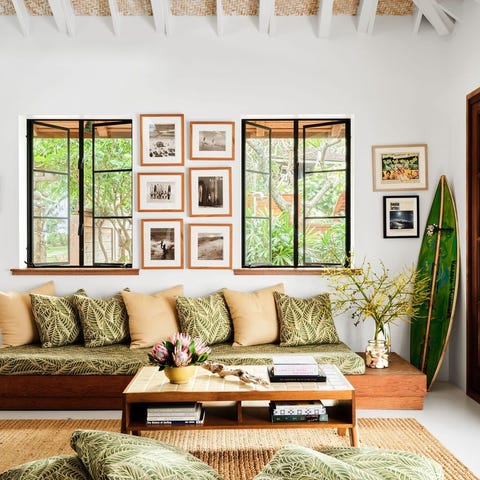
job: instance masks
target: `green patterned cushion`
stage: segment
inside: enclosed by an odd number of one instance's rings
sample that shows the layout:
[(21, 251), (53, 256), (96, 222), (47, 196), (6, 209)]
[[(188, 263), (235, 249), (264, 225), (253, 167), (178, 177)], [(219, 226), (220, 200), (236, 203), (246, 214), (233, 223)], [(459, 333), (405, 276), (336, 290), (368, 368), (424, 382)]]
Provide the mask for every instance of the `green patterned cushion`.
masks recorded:
[(92, 480), (80, 459), (75, 455), (59, 455), (30, 462), (11, 468), (0, 475), (0, 480), (88, 480)]
[(295, 298), (275, 291), (273, 294), (276, 302), (280, 328), (280, 346), (293, 346), (313, 344), (336, 343), (340, 341), (332, 316), (330, 302), (328, 294), (322, 294), (306, 299)]
[(177, 297), (176, 305), (181, 331), (187, 333), (193, 337), (200, 337), (205, 343), (210, 344), (225, 342), (230, 340), (232, 336), (232, 325), (228, 310), (222, 293), (219, 292), (203, 297)]
[(334, 448), (326, 450), (322, 450), (322, 453), (336, 458), (349, 465), (354, 465), (361, 470), (366, 470), (377, 475), (383, 479), (420, 480), (441, 480), (444, 478), (442, 466), (433, 460), (421, 455), (412, 452), (393, 450), (383, 450), (362, 447), (360, 448)]
[[(42, 346), (46, 348), (53, 347), (57, 347), (74, 343), (78, 340), (81, 334), (80, 324), (73, 299), (73, 295), (63, 297), (59, 297), (37, 294), (30, 294), (32, 311), (39, 335)], [(87, 295), (82, 288), (75, 293), (79, 295)]]
[(74, 294), (74, 302), (77, 308), (79, 315), (86, 347), (95, 347), (125, 342), (129, 339), (128, 326), (128, 316), (122, 296), (120, 293), (106, 299), (99, 299)]
[(221, 480), (221, 478), (211, 467), (187, 452), (176, 447), (151, 439), (117, 433), (88, 430), (75, 430), (71, 438), (71, 445), (81, 459), (94, 480), (147, 480), (151, 479), (174, 480), (194, 479), (199, 480)]

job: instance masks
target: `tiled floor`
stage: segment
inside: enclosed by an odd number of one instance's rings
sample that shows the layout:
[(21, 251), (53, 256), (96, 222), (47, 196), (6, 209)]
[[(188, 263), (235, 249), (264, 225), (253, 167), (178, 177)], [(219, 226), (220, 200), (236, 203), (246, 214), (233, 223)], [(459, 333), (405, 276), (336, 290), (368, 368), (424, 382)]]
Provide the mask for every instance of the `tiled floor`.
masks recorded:
[[(423, 425), (447, 448), (478, 477), (480, 477), (480, 456), (478, 447), (480, 434), (480, 405), (469, 398), (459, 389), (448, 383), (437, 382), (427, 396), (425, 400), (425, 406), (423, 410), (358, 410), (358, 417), (414, 417)], [(119, 411), (56, 411), (52, 412), (44, 411), (0, 411), (0, 419), (17, 418), (72, 418), (119, 419), (121, 415)]]

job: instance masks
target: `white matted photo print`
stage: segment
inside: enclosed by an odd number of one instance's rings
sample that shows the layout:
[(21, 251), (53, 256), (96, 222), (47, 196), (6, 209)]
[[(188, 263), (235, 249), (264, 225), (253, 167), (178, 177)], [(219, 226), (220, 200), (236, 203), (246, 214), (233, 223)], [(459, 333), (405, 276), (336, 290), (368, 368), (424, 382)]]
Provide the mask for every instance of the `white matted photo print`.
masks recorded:
[(184, 114), (140, 114), (140, 121), (141, 165), (148, 166), (154, 166), (158, 165), (169, 166), (184, 165)]
[(184, 210), (184, 172), (174, 173), (137, 173), (137, 206), (139, 212), (158, 211), (175, 211), (179, 212)]
[(384, 196), (384, 238), (396, 238), (419, 237), (419, 196)]
[(232, 224), (189, 224), (188, 229), (189, 247), (188, 268), (195, 269), (206, 269), (210, 268), (215, 269), (231, 269), (232, 265)]
[(231, 216), (232, 212), (231, 171), (230, 167), (216, 169), (206, 168), (189, 168), (190, 184), (190, 216), (194, 217), (197, 216)]
[(234, 138), (235, 122), (190, 122), (190, 160), (234, 160)]
[(159, 220), (142, 219), (142, 269), (160, 269), (164, 268), (181, 269), (184, 267), (183, 243), (183, 219)]

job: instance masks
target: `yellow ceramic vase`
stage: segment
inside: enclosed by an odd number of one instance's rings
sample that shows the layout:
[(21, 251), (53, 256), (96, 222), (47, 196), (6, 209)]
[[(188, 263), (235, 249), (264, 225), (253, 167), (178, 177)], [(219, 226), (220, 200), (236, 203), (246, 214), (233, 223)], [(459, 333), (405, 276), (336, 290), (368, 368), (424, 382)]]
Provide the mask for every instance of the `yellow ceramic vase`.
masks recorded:
[(164, 371), (167, 378), (169, 379), (170, 383), (177, 384), (183, 384), (188, 382), (192, 377), (195, 373), (196, 369), (196, 365), (187, 365), (189, 366), (175, 367), (165, 367)]

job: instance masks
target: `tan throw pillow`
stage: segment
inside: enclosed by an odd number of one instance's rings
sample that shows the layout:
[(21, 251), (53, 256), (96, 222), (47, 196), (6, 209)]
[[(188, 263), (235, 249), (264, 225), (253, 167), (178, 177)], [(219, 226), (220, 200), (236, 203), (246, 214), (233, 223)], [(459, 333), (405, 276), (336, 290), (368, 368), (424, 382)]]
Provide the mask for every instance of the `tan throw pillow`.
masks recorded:
[(176, 313), (176, 297), (183, 295), (184, 288), (182, 284), (177, 286), (151, 295), (124, 291), (121, 292), (129, 317), (129, 329), (131, 340), (130, 348), (137, 348), (150, 347), (157, 343), (167, 339), (172, 334), (179, 331)]
[(39, 342), (39, 335), (35, 323), (31, 307), (30, 293), (34, 293), (46, 295), (54, 295), (54, 282), (50, 281), (45, 284), (28, 292), (10, 292), (8, 293), (0, 292), (0, 331), (2, 335), (2, 347), (19, 346)]
[(278, 342), (279, 338), (279, 328), (275, 300), (273, 296), (274, 291), (284, 293), (284, 285), (282, 283), (253, 292), (240, 292), (227, 289), (223, 289), (223, 293), (232, 318), (234, 333), (234, 341), (233, 346), (244, 346), (255, 345)]

